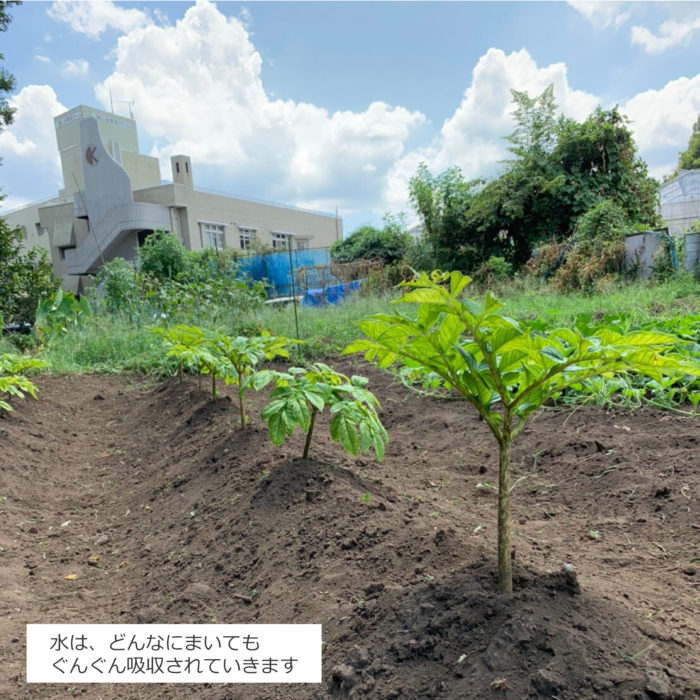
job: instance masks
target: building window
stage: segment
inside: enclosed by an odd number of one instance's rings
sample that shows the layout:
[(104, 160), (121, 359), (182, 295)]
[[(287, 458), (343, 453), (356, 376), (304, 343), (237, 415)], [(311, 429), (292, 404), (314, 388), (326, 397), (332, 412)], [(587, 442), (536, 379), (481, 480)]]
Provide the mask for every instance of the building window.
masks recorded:
[(206, 247), (215, 249), (216, 250), (223, 250), (225, 247), (224, 225), (208, 223), (203, 223), (204, 231), (204, 242)]
[(288, 250), (291, 238), (291, 234), (282, 233), (278, 233), (272, 232), (272, 246), (273, 250), (280, 251)]
[(246, 227), (238, 226), (239, 234), (239, 241), (240, 249), (247, 251), (251, 249), (255, 240), (257, 228), (250, 227)]
[(308, 250), (309, 248), (309, 243), (308, 239), (297, 239), (296, 242), (296, 249), (301, 251), (302, 250)]

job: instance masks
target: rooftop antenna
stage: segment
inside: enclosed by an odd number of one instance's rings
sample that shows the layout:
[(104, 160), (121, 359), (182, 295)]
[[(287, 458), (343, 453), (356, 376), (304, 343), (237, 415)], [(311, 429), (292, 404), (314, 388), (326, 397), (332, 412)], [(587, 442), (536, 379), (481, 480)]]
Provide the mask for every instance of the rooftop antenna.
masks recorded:
[(134, 118), (133, 107), (135, 105), (135, 101), (118, 100), (117, 102), (119, 103), (128, 104), (129, 108), (130, 117), (133, 121)]

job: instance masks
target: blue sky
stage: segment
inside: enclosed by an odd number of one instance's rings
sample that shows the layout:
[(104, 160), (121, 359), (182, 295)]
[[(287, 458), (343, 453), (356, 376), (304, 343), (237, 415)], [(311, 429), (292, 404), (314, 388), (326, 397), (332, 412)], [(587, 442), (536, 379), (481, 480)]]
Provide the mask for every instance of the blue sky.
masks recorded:
[(510, 88), (537, 94), (553, 82), (558, 103), (566, 115), (582, 120), (594, 107), (619, 105), (629, 117), (641, 153), (657, 177), (672, 170), (700, 109), (700, 3), (696, 2), (390, 2), (108, 2), (68, 0), (64, 2), (27, 2), (12, 10), (13, 22), (1, 37), (4, 65), (17, 79), (15, 123), (0, 135), (0, 189), (6, 196), (4, 210), (54, 195), (62, 185), (51, 117), (81, 103), (110, 109), (110, 90), (116, 113), (128, 114), (130, 101), (138, 124), (141, 151), (160, 158), (163, 179), (170, 178), (169, 157), (178, 152), (192, 156), (195, 186), (333, 212), (337, 206), (347, 233), (362, 223), (379, 223), (385, 211), (411, 213), (406, 184), (422, 160), (436, 173), (458, 164), (468, 177), (496, 175), (507, 154), (503, 138), (512, 130)]

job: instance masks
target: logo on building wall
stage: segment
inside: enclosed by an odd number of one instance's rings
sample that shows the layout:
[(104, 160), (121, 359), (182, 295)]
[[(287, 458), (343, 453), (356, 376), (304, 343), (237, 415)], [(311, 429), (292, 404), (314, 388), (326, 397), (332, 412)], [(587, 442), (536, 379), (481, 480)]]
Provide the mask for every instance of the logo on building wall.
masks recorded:
[(85, 158), (88, 164), (92, 166), (97, 164), (100, 161), (96, 158), (95, 154), (97, 147), (95, 146), (89, 146), (85, 152)]

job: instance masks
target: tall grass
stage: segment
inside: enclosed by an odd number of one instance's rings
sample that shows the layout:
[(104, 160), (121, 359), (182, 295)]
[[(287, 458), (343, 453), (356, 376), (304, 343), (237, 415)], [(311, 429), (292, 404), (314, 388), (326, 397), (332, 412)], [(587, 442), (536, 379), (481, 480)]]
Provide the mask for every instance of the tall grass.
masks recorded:
[[(666, 319), (689, 313), (700, 313), (700, 283), (689, 276), (676, 278), (663, 284), (636, 283), (613, 286), (602, 294), (560, 294), (543, 284), (519, 281), (501, 286), (497, 291), (509, 315), (525, 322), (540, 318), (550, 323), (566, 325), (579, 313), (588, 313), (596, 319), (608, 314), (627, 313), (632, 322), (643, 322), (658, 318)], [(162, 375), (171, 374), (175, 368), (163, 352), (160, 339), (147, 331), (144, 325), (118, 317), (97, 315), (84, 320), (80, 327), (53, 336), (41, 355), (51, 363), (51, 370), (56, 373), (96, 372), (115, 373), (133, 371)], [(203, 326), (220, 329), (231, 334), (249, 334), (260, 328), (267, 329), (273, 334), (303, 340), (292, 357), (293, 362), (338, 356), (343, 348), (359, 335), (354, 322), (373, 314), (391, 312), (390, 301), (398, 295), (393, 291), (386, 295), (352, 297), (335, 306), (315, 307), (297, 307), (298, 335), (293, 305), (278, 307), (271, 305), (236, 316), (232, 313), (222, 327), (220, 318), (190, 320)]]
[(298, 334), (296, 328), (294, 308), (291, 304), (278, 308), (268, 305), (261, 311), (243, 318), (244, 323), (249, 326), (257, 325), (268, 330), (274, 335), (283, 335), (289, 338), (297, 338), (304, 342), (297, 347), (297, 354), (308, 359), (316, 359), (337, 355), (353, 340), (357, 337), (358, 331), (354, 322), (376, 313), (390, 312), (390, 300), (397, 295), (393, 293), (376, 296), (349, 297), (339, 304), (316, 307), (297, 306)]
[(593, 294), (573, 293), (563, 294), (542, 283), (513, 284), (504, 286), (500, 291), (499, 297), (506, 307), (507, 312), (513, 317), (523, 321), (529, 321), (539, 318), (556, 324), (566, 324), (583, 312), (597, 319), (609, 314), (626, 313), (632, 320), (641, 322), (659, 318), (665, 319), (691, 313), (700, 313), (700, 283), (689, 275), (676, 277), (664, 283), (656, 284), (641, 282), (611, 285), (609, 289)]
[(73, 327), (66, 333), (55, 334), (51, 337), (43, 354), (44, 358), (49, 361), (52, 372), (61, 374), (91, 372), (114, 373), (133, 371), (164, 375), (172, 373), (173, 368), (169, 358), (164, 357), (161, 341), (142, 326), (122, 318), (109, 316), (95, 316), (84, 320), (79, 327)]

